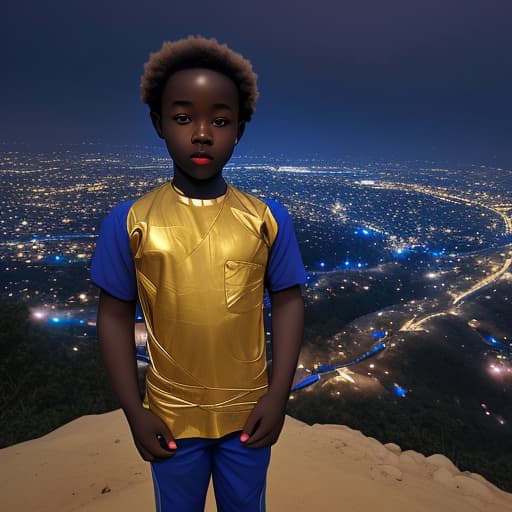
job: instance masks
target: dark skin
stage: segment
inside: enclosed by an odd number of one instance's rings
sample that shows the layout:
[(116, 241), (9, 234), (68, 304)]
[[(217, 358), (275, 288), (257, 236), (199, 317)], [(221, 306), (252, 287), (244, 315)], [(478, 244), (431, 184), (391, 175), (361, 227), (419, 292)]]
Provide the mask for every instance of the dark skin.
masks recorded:
[[(151, 119), (159, 137), (164, 139), (169, 153), (173, 161), (174, 176), (172, 182), (189, 197), (204, 198), (217, 197), (225, 193), (227, 186), (222, 176), (223, 167), (229, 161), (236, 143), (242, 136), (245, 124), (238, 119), (238, 91), (234, 82), (226, 76), (218, 72), (206, 69), (186, 69), (174, 73), (168, 80), (162, 93), (161, 113), (151, 112)], [(210, 163), (203, 165), (196, 165), (190, 158), (194, 152), (204, 152), (212, 157)]]
[[(233, 81), (225, 75), (208, 69), (195, 68), (178, 71), (169, 78), (163, 91), (161, 112), (151, 112), (151, 118), (158, 135), (165, 140), (174, 168), (173, 183), (189, 197), (208, 199), (225, 194), (227, 185), (222, 176), (222, 169), (231, 156), (237, 142), (243, 134), (245, 125), (238, 119), (238, 91)], [(141, 405), (137, 377), (137, 369), (134, 351), (134, 329), (135, 303), (120, 300), (101, 290), (97, 324), (100, 349), (115, 392), (128, 421), (135, 444), (142, 458), (148, 461), (162, 461), (174, 455), (176, 447), (172, 433), (159, 417)], [(276, 443), (283, 427), (287, 402), (299, 355), (303, 332), (304, 305), (300, 285), (270, 293), (273, 331), (273, 369), (268, 391), (260, 398), (247, 419), (241, 438), (244, 445), (250, 448), (261, 448)], [(200, 165), (191, 160), (191, 154), (202, 151), (212, 157), (208, 163)], [(169, 448), (163, 448), (156, 437), (162, 435)]]

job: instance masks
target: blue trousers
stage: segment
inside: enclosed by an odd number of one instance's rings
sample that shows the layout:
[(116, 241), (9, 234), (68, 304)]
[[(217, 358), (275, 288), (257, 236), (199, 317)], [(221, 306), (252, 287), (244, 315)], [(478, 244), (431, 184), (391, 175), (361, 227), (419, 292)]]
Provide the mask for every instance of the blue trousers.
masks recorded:
[(151, 463), (156, 505), (156, 512), (203, 512), (210, 478), (212, 477), (218, 512), (265, 512), (265, 496), (267, 471), (270, 460), (271, 447), (257, 448), (250, 448), (243, 446), (240, 440), (241, 430), (217, 439), (189, 438), (176, 440), (177, 448), (175, 455), (164, 461)]

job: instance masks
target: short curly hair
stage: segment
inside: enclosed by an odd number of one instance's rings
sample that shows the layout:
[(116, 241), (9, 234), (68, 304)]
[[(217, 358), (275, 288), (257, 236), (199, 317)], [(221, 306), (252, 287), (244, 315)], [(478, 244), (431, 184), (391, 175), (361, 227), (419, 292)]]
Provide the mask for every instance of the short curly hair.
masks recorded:
[(256, 100), (259, 94), (256, 83), (257, 75), (253, 70), (251, 62), (238, 53), (233, 51), (225, 44), (219, 44), (215, 38), (208, 39), (198, 35), (189, 37), (172, 42), (165, 41), (159, 51), (150, 54), (149, 60), (144, 64), (144, 72), (141, 78), (141, 98), (143, 102), (149, 105), (151, 111), (161, 112), (161, 97), (165, 84), (172, 73), (184, 69), (196, 67), (208, 68), (222, 73), (233, 80), (239, 92), (239, 121), (250, 121), (255, 110)]

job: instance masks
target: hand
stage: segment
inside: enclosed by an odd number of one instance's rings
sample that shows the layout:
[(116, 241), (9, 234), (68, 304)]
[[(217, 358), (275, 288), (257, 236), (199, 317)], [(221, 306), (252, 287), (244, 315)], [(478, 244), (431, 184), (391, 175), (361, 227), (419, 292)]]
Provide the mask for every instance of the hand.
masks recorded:
[[(173, 456), (177, 447), (173, 436), (168, 428), (161, 418), (150, 410), (142, 407), (134, 413), (127, 414), (127, 418), (132, 434), (135, 445), (142, 458), (147, 461), (163, 461)], [(169, 447), (165, 448), (161, 445), (157, 436), (163, 436), (163, 443)]]
[(284, 422), (288, 396), (284, 397), (269, 392), (261, 397), (248, 417), (241, 436), (241, 440), (244, 445), (251, 448), (259, 448), (269, 446), (276, 443), (282, 429)]

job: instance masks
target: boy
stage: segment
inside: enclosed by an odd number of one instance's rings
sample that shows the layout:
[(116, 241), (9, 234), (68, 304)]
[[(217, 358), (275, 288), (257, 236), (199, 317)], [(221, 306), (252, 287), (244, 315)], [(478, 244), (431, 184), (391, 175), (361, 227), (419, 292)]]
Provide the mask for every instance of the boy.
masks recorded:
[[(138, 199), (119, 204), (104, 221), (91, 267), (92, 281), (101, 288), (97, 327), (101, 351), (110, 377), (130, 427), (136, 447), (144, 460), (151, 461), (157, 511), (202, 511), (211, 474), (219, 512), (265, 511), (265, 485), (271, 445), (276, 442), (283, 425), (286, 405), (300, 349), (303, 325), (303, 303), (300, 287), (305, 281), (305, 273), (289, 215), (283, 206), (273, 200), (262, 201), (225, 183), (221, 173), (253, 112), (257, 95), (256, 78), (249, 61), (215, 40), (191, 36), (183, 40), (164, 43), (160, 51), (150, 55), (142, 77), (142, 100), (150, 106), (150, 116), (159, 137), (164, 139), (173, 162), (173, 179)], [(145, 398), (140, 404), (134, 349), (134, 311), (137, 298), (141, 304), (148, 333), (149, 365)], [(264, 285), (269, 291), (272, 304), (273, 368), (270, 386), (267, 379), (262, 305)]]

